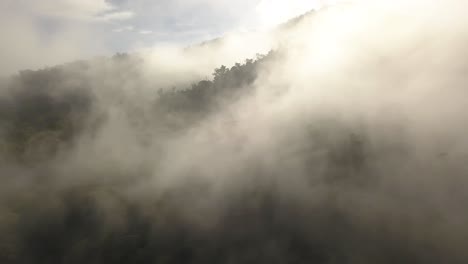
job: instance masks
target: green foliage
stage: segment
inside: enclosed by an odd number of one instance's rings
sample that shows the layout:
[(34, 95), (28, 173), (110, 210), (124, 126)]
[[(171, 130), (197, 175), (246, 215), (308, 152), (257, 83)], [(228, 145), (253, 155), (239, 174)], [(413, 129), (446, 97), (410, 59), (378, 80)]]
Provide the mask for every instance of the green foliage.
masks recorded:
[[(17, 161), (46, 160), (53, 157), (57, 153), (58, 147), (71, 144), (74, 138), (79, 135), (93, 108), (94, 100), (94, 90), (99, 88), (88, 72), (96, 63), (106, 64), (110, 63), (115, 66), (101, 73), (110, 76), (100, 76), (103, 78), (118, 79), (123, 77), (123, 80), (137, 79), (141, 60), (133, 55), (116, 53), (111, 59), (101, 59), (93, 61), (79, 61), (60, 66), (35, 71), (29, 70), (22, 71), (5, 84), (4, 90), (9, 92), (0, 97), (0, 125), (2, 129), (3, 141), (0, 155)], [(268, 56), (258, 55), (257, 60), (246, 60), (244, 64), (237, 63), (230, 68), (223, 66), (214, 70), (213, 80), (202, 80), (186, 88), (156, 89), (157, 97), (153, 107), (157, 121), (170, 129), (185, 127), (202, 119), (219, 108), (219, 103), (224, 104), (234, 100), (250, 90), (250, 86), (257, 77), (257, 68)]]
[[(204, 223), (211, 217), (202, 214), (210, 193), (210, 184), (197, 179), (185, 182), (170, 192), (164, 192), (149, 198), (151, 206), (143, 206), (142, 201), (128, 196), (123, 190), (148, 175), (143, 168), (132, 168), (129, 172), (105, 168), (102, 173), (111, 175), (111, 182), (89, 184), (85, 186), (77, 184), (59, 188), (47, 183), (47, 177), (53, 170), (37, 171), (37, 175), (46, 175), (32, 179), (36, 184), (32, 190), (8, 196), (14, 198), (3, 203), (10, 207), (0, 212), (10, 212), (0, 217), (0, 263), (338, 263), (348, 249), (333, 239), (325, 240), (314, 234), (321, 234), (320, 226), (328, 230), (344, 226), (342, 235), (355, 236), (356, 230), (346, 226), (348, 220), (342, 218), (335, 207), (319, 208), (321, 213), (312, 219), (318, 223), (305, 233), (303, 215), (287, 201), (275, 196), (275, 182), (269, 176), (267, 184), (255, 183), (225, 194), (228, 198), (219, 210), (216, 221)], [(58, 156), (86, 129), (90, 129), (91, 119), (98, 127), (107, 116), (99, 116), (99, 103), (94, 97), (95, 87), (85, 72), (93, 65), (87, 62), (78, 62), (69, 65), (36, 71), (24, 71), (15, 76), (7, 88), (8, 95), (0, 98), (0, 116), (1, 126), (0, 157), (8, 159), (0, 162), (31, 165), (45, 164)], [(246, 60), (244, 64), (237, 63), (230, 68), (222, 66), (214, 70), (213, 80), (202, 80), (186, 88), (154, 89), (156, 98), (152, 102), (151, 115), (148, 120), (138, 111), (138, 106), (121, 106), (130, 109), (132, 122), (156, 122), (156, 128), (176, 133), (204, 120), (224, 106), (253, 91), (259, 68), (276, 54), (271, 53), (256, 60)], [(362, 145), (357, 138), (340, 135), (330, 139), (330, 131), (342, 131), (331, 124), (328, 131), (320, 127), (304, 132), (306, 137), (322, 137), (331, 165), (359, 170), (363, 166)], [(139, 65), (128, 54), (118, 54), (111, 59), (118, 67), (104, 73), (120, 81)], [(242, 173), (253, 175), (254, 181), (260, 182), (272, 172), (246, 166)], [(304, 140), (304, 146), (286, 146), (278, 155), (287, 155), (301, 147), (316, 148), (305, 144), (318, 140)], [(200, 213), (200, 223), (186, 223), (186, 212)], [(329, 151), (325, 142), (339, 139), (344, 143)], [(307, 162), (308, 150), (299, 149)], [(127, 176), (121, 182), (117, 179), (120, 174)], [(98, 205), (102, 198), (106, 206)], [(317, 169), (308, 164), (311, 172)], [(288, 214), (277, 214), (280, 210)]]

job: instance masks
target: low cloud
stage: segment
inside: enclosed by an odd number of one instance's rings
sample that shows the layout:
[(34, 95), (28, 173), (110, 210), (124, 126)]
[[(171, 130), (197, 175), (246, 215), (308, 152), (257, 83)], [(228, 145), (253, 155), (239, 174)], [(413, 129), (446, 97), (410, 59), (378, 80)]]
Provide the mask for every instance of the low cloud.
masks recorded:
[(2, 21), (0, 28), (0, 34), (7, 37), (3, 43), (0, 53), (1, 75), (8, 75), (22, 69), (43, 67), (66, 62), (82, 58), (88, 58), (92, 56), (108, 53), (103, 32), (105, 27), (111, 24), (130, 19), (134, 16), (133, 12), (120, 9), (104, 0), (68, 0), (62, 1), (44, 0), (34, 1), (30, 0), (22, 1), (5, 0), (0, 5), (0, 14)]
[[(61, 262), (100, 263), (126, 260), (130, 262), (203, 263), (467, 263), (466, 201), (468, 144), (465, 121), (468, 93), (466, 89), (467, 55), (466, 2), (453, 0), (439, 3), (390, 3), (386, 1), (326, 9), (309, 15), (271, 35), (241, 34), (183, 49), (171, 45), (154, 47), (134, 55), (117, 54), (113, 59), (97, 59), (87, 63), (79, 62), (57, 70), (23, 73), (17, 84), (26, 86), (12, 97), (5, 96), (5, 109), (13, 105), (22, 111), (3, 127), (20, 127), (11, 136), (20, 147), (3, 141), (4, 149), (24, 154), (25, 158), (1, 167), (0, 202), (0, 239), (5, 257), (23, 263), (54, 263)], [(273, 47), (274, 51), (254, 62), (235, 64)], [(33, 117), (45, 117), (38, 109), (50, 112), (50, 126), (44, 126)], [(52, 86), (44, 94), (29, 93), (29, 88), (45, 84)], [(60, 120), (53, 114), (74, 112), (70, 119)], [(56, 156), (46, 156), (50, 146), (57, 146)], [(186, 82), (173, 89), (158, 89)], [(35, 127), (41, 132), (28, 137)], [(62, 145), (68, 136), (73, 138), (70, 143)]]

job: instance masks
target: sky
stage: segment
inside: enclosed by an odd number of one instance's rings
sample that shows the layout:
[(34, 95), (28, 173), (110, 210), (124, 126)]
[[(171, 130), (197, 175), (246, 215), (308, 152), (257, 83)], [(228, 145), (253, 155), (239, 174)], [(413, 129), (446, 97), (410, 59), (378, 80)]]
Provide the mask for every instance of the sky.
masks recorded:
[(1, 19), (0, 34), (5, 38), (0, 54), (2, 72), (9, 72), (24, 68), (49, 66), (71, 60), (80, 59), (98, 55), (110, 55), (116, 52), (127, 52), (162, 44), (189, 45), (218, 37), (231, 32), (238, 32), (264, 30), (322, 5), (324, 1), (314, 0), (149, 0), (1, 0), (0, 5), (0, 15)]

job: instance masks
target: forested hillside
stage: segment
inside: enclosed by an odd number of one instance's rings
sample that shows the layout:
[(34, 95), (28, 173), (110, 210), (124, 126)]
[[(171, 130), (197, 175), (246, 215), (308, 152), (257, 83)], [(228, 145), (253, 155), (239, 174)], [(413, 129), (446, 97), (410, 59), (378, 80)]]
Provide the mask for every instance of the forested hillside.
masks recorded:
[[(463, 60), (467, 31), (452, 20), (422, 16), (415, 22), (413, 15), (356, 9), (351, 14), (327, 9), (321, 13), (311, 12), (282, 26), (274, 33), (278, 44), (269, 52), (228, 66), (218, 65), (209, 77), (194, 79), (202, 68), (216, 60), (205, 53), (194, 56), (200, 49), (209, 50), (223, 44), (222, 39), (206, 43), (178, 56), (196, 58), (194, 65), (178, 57), (160, 56), (158, 63), (152, 65), (150, 56), (123, 53), (36, 70), (24, 70), (0, 82), (0, 263), (46, 264), (55, 263), (298, 263), (336, 264), (467, 263), (466, 247), (467, 153), (466, 126), (463, 113), (466, 109), (466, 75), (468, 64)], [(175, 74), (178, 64), (194, 70)]]
[[(43, 160), (54, 156), (61, 146), (65, 146), (72, 143), (73, 139), (92, 118), (98, 118), (90, 113), (98, 107), (99, 102), (94, 90), (99, 89), (101, 74), (97, 77), (90, 74), (90, 69), (95, 70), (95, 61), (83, 61), (34, 71), (28, 70), (22, 71), (6, 82), (2, 88), (4, 92), (0, 102), (2, 129), (4, 139), (2, 147), (2, 155), (4, 159), (12, 159), (16, 161), (27, 162), (27, 156), (35, 151), (47, 151), (43, 153), (37, 153)], [(237, 63), (229, 69), (223, 65), (213, 71), (213, 78), (194, 83), (189, 87), (157, 87), (151, 86), (138, 75), (139, 67), (142, 62), (136, 55), (118, 54), (109, 59), (100, 59), (100, 63), (104, 60), (104, 64), (112, 64), (110, 69), (101, 68), (97, 66), (99, 72), (111, 70), (105, 73), (123, 81), (128, 80), (140, 84), (142, 88), (150, 91), (152, 98), (144, 102), (151, 105), (152, 122), (165, 126), (178, 126), (187, 127), (194, 122), (200, 121), (218, 109), (221, 104), (227, 104), (246, 93), (252, 92), (250, 86), (256, 79), (257, 65), (263, 63), (275, 54), (271, 53), (267, 55), (258, 55), (257, 60), (247, 59), (243, 64)], [(118, 86), (123, 84), (117, 80), (114, 80), (110, 83), (104, 83), (105, 88), (118, 90)], [(135, 122), (143, 116), (136, 115), (132, 116)], [(125, 99), (115, 95), (118, 103)]]
[[(97, 86), (100, 82), (89, 75), (90, 62), (76, 62), (71, 64), (34, 71), (23, 71), (9, 80), (1, 101), (2, 125), (2, 175), (9, 188), (2, 191), (2, 232), (0, 256), (3, 263), (201, 263), (212, 262), (273, 263), (313, 261), (319, 263), (328, 263), (344, 258), (345, 251), (337, 234), (319, 238), (303, 232), (322, 233), (322, 229), (346, 228), (343, 232), (360, 232), (341, 226), (350, 220), (336, 215), (338, 209), (329, 204), (318, 204), (313, 219), (317, 224), (304, 222), (301, 209), (277, 195), (275, 173), (254, 161), (240, 172), (229, 172), (249, 179), (247, 185), (231, 182), (228, 188), (215, 186), (196, 171), (182, 173), (188, 178), (167, 190), (155, 188), (154, 192), (139, 185), (152, 175), (145, 160), (127, 166), (102, 164), (102, 168), (78, 168), (75, 173), (56, 165), (81, 146), (83, 137), (95, 137), (106, 123), (109, 113), (99, 105), (104, 103), (95, 89), (110, 89)], [(276, 56), (274, 51), (267, 55), (236, 64), (230, 68), (223, 66), (215, 69), (211, 80), (202, 80), (188, 87), (147, 87), (154, 98), (140, 102), (147, 105), (128, 105), (127, 99), (117, 95), (110, 101), (122, 109), (138, 134), (137, 142), (127, 143), (125, 138), (119, 139), (124, 144), (143, 144), (137, 148), (150, 148), (145, 142), (170, 140), (189, 131), (249, 94), (256, 93), (253, 85), (260, 67)], [(335, 131), (342, 134), (344, 149), (330, 152), (329, 159), (350, 170), (361, 170), (364, 160), (360, 135), (344, 131)], [(129, 55), (119, 55), (106, 60), (114, 64), (109, 75), (125, 79), (139, 62)], [(297, 146), (292, 149), (279, 152), (300, 151), (306, 160), (308, 146)], [(323, 127), (319, 130), (306, 132), (319, 137), (327, 137), (322, 130), (335, 129)], [(143, 188), (144, 195), (127, 193), (133, 191)], [(124, 152), (122, 158), (134, 159), (133, 154)], [(217, 188), (223, 188), (223, 194), (217, 194)], [(122, 145), (124, 150), (135, 147)]]

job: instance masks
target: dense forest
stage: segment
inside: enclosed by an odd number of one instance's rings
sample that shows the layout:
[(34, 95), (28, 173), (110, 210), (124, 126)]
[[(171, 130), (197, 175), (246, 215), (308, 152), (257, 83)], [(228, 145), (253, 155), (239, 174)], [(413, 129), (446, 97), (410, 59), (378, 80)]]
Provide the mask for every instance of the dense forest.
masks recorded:
[[(439, 92), (414, 96), (394, 96), (405, 83), (418, 84), (424, 73), (435, 81), (424, 86), (464, 87), (464, 82), (448, 82), (468, 69), (464, 62), (452, 63), (450, 72), (439, 78), (428, 68), (414, 75), (399, 58), (422, 43), (411, 44), (397, 51), (361, 49), (361, 42), (357, 46), (347, 45), (348, 49), (364, 50), (348, 64), (338, 65), (329, 73), (324, 65), (314, 69), (315, 56), (307, 57), (307, 44), (296, 52), (283, 45), (267, 53), (229, 66), (219, 65), (210, 76), (200, 80), (187, 80), (191, 85), (160, 86), (157, 75), (144, 75), (145, 56), (124, 53), (35, 70), (24, 70), (0, 82), (0, 263), (96, 263), (316, 263), (320, 264), (365, 263), (466, 263), (468, 256), (466, 252), (466, 167), (462, 126), (458, 119), (449, 120), (454, 112), (448, 106), (465, 106), (456, 99), (462, 92), (450, 94), (445, 102)], [(286, 31), (305, 19), (301, 16), (280, 28)], [(428, 59), (425, 52), (421, 57), (410, 57), (418, 63)], [(428, 108), (426, 102), (437, 102), (441, 108)], [(389, 98), (393, 99), (383, 107), (374, 107)], [(428, 48), (435, 57), (440, 50)], [(361, 87), (379, 87), (369, 92)], [(451, 133), (442, 129), (441, 119)], [(307, 62), (294, 66), (300, 58)], [(439, 75), (441, 64), (434, 63)], [(415, 122), (409, 110), (421, 121)]]
[[(106, 112), (99, 107), (99, 96), (92, 90), (98, 81), (86, 76), (86, 70), (90, 68), (89, 62), (77, 62), (66, 65), (34, 71), (22, 71), (9, 81), (1, 101), (2, 143), (3, 181), (11, 184), (10, 189), (2, 191), (2, 232), (0, 256), (3, 263), (204, 263), (208, 262), (225, 263), (235, 262), (250, 263), (302, 263), (310, 261), (318, 263), (337, 263), (345, 260), (348, 249), (341, 236), (370, 236), (350, 227), (340, 210), (329, 204), (314, 205), (309, 213), (278, 195), (274, 177), (260, 164), (244, 165), (242, 176), (248, 179), (250, 184), (226, 188), (221, 195), (230, 198), (213, 198), (212, 182), (195, 175), (171, 189), (157, 194), (144, 189), (148, 200), (128, 194), (124, 190), (147, 180), (151, 171), (145, 171), (146, 164), (133, 165), (125, 171), (110, 168), (97, 172), (67, 172), (53, 167), (81, 143), (79, 139), (85, 136), (92, 137), (105, 124)], [(125, 106), (124, 110), (129, 119), (141, 133), (136, 140), (143, 143), (156, 137), (168, 140), (178, 133), (184, 133), (213, 115), (222, 108), (255, 91), (251, 85), (256, 79), (257, 69), (278, 54), (272, 53), (231, 67), (221, 66), (214, 71), (212, 80), (202, 80), (186, 88), (153, 88), (154, 98), (148, 101), (150, 111), (144, 113), (137, 105)], [(329, 152), (329, 161), (346, 167), (346, 173), (362, 169), (365, 163), (362, 142), (358, 134), (342, 135), (343, 149)], [(131, 55), (119, 54), (109, 59), (115, 66), (109, 74), (118, 78), (140, 62)], [(216, 208), (196, 210), (210, 199)], [(57, 177), (65, 177), (74, 184), (62, 183), (56, 186)], [(144, 128), (155, 129), (150, 135), (144, 135)], [(309, 133), (319, 137), (321, 132), (310, 129)], [(203, 223), (192, 223), (186, 214)], [(29, 183), (15, 183), (18, 176)], [(98, 205), (101, 198), (112, 205)], [(339, 177), (337, 172), (330, 172), (327, 177)], [(117, 96), (115, 100), (119, 104), (124, 104), (123, 99)], [(87, 180), (77, 180), (72, 177), (83, 178)]]

